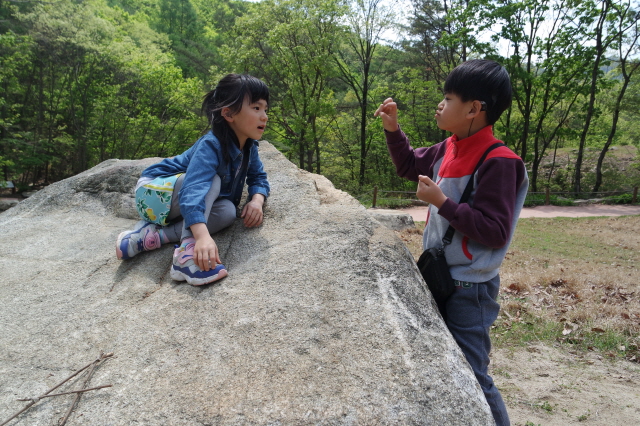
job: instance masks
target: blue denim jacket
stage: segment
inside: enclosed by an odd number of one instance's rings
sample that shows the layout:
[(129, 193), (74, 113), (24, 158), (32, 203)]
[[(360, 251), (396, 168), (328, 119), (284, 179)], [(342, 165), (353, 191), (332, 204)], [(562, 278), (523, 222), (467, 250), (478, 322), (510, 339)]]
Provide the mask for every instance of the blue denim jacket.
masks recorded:
[[(179, 195), (181, 214), (187, 227), (197, 223), (207, 223), (204, 217), (205, 205), (204, 198), (210, 188), (214, 177), (217, 173), (221, 179), (221, 189), (219, 198), (228, 199), (238, 206), (246, 180), (248, 187), (248, 195), (249, 199), (258, 193), (269, 197), (270, 187), (258, 151), (258, 142), (254, 140), (248, 140), (244, 148), (244, 153), (234, 144), (228, 144), (230, 163), (226, 165), (223, 157), (221, 143), (210, 130), (185, 152), (172, 158), (168, 158), (145, 169), (140, 176), (153, 178), (163, 176), (169, 176), (181, 173), (186, 173)], [(244, 158), (248, 152), (249, 158)]]

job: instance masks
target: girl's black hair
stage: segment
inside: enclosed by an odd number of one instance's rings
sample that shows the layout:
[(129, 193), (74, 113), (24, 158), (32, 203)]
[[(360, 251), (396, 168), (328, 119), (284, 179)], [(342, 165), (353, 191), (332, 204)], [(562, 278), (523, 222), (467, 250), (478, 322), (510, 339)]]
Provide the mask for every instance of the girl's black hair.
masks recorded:
[(232, 116), (240, 112), (246, 97), (251, 104), (264, 99), (269, 105), (269, 90), (265, 83), (256, 77), (244, 74), (228, 74), (219, 81), (215, 89), (207, 93), (204, 97), (201, 110), (206, 116), (213, 133), (219, 140), (221, 144), (225, 162), (229, 163), (228, 144), (231, 143), (238, 145), (238, 141), (235, 133), (222, 115), (222, 109), (229, 108), (229, 114)]
[(448, 76), (444, 85), (444, 92), (456, 94), (463, 102), (475, 100), (486, 102), (486, 115), (488, 124), (493, 125), (504, 111), (511, 105), (512, 97), (512, 88), (509, 76), (505, 68), (495, 61), (478, 59), (464, 62), (456, 67)]

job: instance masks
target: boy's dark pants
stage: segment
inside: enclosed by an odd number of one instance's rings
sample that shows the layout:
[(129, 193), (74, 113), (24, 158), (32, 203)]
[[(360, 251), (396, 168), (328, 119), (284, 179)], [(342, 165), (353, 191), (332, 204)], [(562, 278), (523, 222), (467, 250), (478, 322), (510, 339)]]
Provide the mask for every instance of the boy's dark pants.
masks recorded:
[(451, 333), (471, 366), (488, 402), (497, 425), (502, 426), (510, 424), (506, 408), (502, 398), (492, 379), (488, 374), (489, 356), (491, 345), (489, 333), (491, 326), (497, 317), (500, 307), (496, 300), (498, 295), (500, 283), (499, 275), (484, 283), (468, 283), (456, 281), (456, 290), (447, 301), (443, 317)]

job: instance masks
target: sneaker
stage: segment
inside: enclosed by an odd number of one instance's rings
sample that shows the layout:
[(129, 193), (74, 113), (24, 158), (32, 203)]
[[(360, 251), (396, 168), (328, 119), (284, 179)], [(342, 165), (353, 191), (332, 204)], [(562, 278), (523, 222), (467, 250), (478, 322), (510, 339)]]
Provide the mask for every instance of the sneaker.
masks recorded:
[(161, 237), (158, 231), (158, 226), (152, 223), (141, 220), (134, 225), (134, 230), (125, 231), (119, 234), (116, 244), (116, 250), (117, 258), (123, 260), (129, 259), (141, 252), (153, 250), (159, 248), (162, 244)]
[(228, 276), (228, 274), (223, 264), (219, 264), (207, 271), (202, 271), (196, 264), (193, 258), (195, 243), (195, 238), (186, 238), (182, 244), (175, 249), (173, 258), (173, 262), (170, 275), (173, 280), (180, 281), (185, 281), (194, 286), (208, 284)]

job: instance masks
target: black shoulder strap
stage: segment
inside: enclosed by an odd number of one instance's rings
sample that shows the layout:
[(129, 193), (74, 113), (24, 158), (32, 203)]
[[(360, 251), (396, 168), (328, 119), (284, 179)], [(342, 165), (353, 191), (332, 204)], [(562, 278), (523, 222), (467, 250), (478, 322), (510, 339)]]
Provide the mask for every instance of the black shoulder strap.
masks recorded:
[[(466, 187), (458, 203), (463, 203), (467, 201), (473, 189), (475, 177), (477, 171), (485, 160), (487, 156), (492, 150), (501, 146), (506, 146), (502, 142), (497, 142), (489, 147), (484, 153), (480, 159), (471, 175)], [(448, 245), (452, 240), (455, 230), (450, 224), (442, 240), (444, 246)]]

